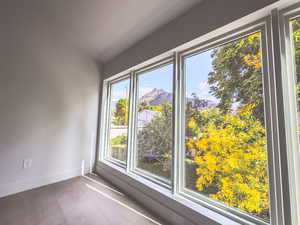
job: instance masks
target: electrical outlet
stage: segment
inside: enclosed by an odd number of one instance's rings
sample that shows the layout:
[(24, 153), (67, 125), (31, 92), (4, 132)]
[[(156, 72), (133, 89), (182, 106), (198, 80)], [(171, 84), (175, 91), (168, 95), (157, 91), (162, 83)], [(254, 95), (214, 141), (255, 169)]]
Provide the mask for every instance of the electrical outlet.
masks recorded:
[(32, 166), (32, 159), (24, 159), (23, 162), (23, 168), (26, 169), (33, 167)]

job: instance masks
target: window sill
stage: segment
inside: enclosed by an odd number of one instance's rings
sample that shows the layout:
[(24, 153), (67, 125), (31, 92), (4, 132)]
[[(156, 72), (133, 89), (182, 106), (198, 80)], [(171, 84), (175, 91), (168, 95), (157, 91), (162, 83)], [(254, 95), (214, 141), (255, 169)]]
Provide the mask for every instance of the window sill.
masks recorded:
[(197, 203), (180, 195), (173, 195), (170, 190), (133, 173), (127, 173), (125, 169), (117, 166), (107, 161), (98, 161), (96, 168), (97, 173), (117, 186), (127, 194), (153, 212), (171, 224), (180, 225), (198, 225), (200, 220), (202, 225), (213, 225), (218, 224), (229, 225), (254, 224), (246, 221), (241, 222), (237, 222), (231, 219)]
[(107, 160), (103, 160), (105, 161), (99, 161), (98, 164), (99, 165), (103, 164), (112, 168), (122, 174), (129, 177), (142, 184), (152, 188), (153, 189), (158, 192), (169, 197), (173, 197), (172, 196), (171, 190), (166, 187), (160, 185), (150, 180), (145, 178), (142, 176), (132, 172), (128, 173), (125, 168), (119, 166)]

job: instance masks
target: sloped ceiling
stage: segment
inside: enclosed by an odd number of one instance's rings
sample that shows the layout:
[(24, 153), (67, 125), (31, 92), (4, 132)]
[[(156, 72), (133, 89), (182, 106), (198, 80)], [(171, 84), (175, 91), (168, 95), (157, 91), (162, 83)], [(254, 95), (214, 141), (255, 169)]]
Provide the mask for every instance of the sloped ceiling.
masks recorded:
[(6, 1), (1, 2), (2, 6), (0, 10), (1, 18), (6, 20), (10, 18), (6, 24), (11, 25), (18, 20), (21, 25), (22, 29), (25, 29), (29, 22), (37, 24), (36, 29), (46, 30), (57, 34), (59, 39), (63, 39), (96, 58), (100, 61), (105, 62), (111, 59), (140, 40), (178, 16), (184, 13), (203, 0), (47, 0), (49, 1), (33, 0), (20, 1), (14, 0)]

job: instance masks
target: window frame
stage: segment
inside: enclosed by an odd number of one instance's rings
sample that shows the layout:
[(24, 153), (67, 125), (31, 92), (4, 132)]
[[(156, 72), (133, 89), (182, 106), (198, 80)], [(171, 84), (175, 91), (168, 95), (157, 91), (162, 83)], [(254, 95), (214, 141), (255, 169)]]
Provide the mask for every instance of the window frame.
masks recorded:
[[(268, 115), (271, 110), (269, 109), (271, 100), (268, 89), (269, 77), (270, 75), (268, 61), (268, 50), (266, 46), (267, 34), (267, 25), (270, 21), (268, 19), (264, 19), (259, 22), (240, 28), (209, 41), (183, 51), (179, 52), (179, 66), (181, 77), (180, 84), (181, 82), (180, 101), (179, 105), (181, 106), (179, 123), (181, 123), (181, 142), (177, 158), (179, 161), (178, 181), (177, 186), (178, 194), (197, 202), (217, 211), (223, 215), (228, 216), (235, 221), (238, 217), (238, 222), (253, 222), (257, 224), (265, 225), (269, 223), (262, 220), (235, 208), (226, 205), (201, 194), (185, 188), (185, 167), (184, 163), (185, 153), (185, 144), (184, 140), (185, 128), (185, 113), (186, 101), (185, 97), (186, 77), (184, 65), (185, 59), (223, 45), (234, 41), (249, 35), (253, 33), (260, 32), (261, 36), (261, 43), (263, 63), (262, 73), (263, 73), (262, 79), (263, 85), (264, 110), (266, 125), (266, 132), (268, 151), (268, 168), (269, 174), (272, 173), (273, 169), (270, 165), (272, 160), (274, 149), (270, 144), (271, 135), (268, 131), (272, 126), (272, 122)], [(271, 180), (269, 175), (269, 191), (274, 188), (273, 182)], [(271, 202), (270, 200), (270, 213), (271, 211)]]
[(281, 126), (285, 129), (286, 137), (286, 149), (288, 161), (288, 170), (290, 201), (292, 224), (300, 224), (300, 182), (299, 178), (300, 174), (300, 144), (298, 127), (299, 121), (297, 117), (297, 101), (296, 88), (297, 80), (295, 67), (294, 48), (293, 41), (291, 36), (292, 30), (290, 23), (292, 19), (300, 18), (300, 3), (288, 7), (279, 11), (279, 21), (281, 52), (281, 62), (282, 70), (281, 77), (283, 90), (283, 94), (284, 102), (283, 100), (284, 121), (282, 121)]
[[(143, 74), (163, 67), (169, 65), (173, 65), (172, 84), (173, 104), (172, 111), (173, 119), (175, 112), (175, 101), (174, 96), (175, 90), (174, 86), (175, 74), (175, 63), (174, 56), (172, 55), (167, 57), (133, 71), (133, 82), (134, 90), (133, 94), (135, 97), (132, 108), (133, 108), (132, 113), (133, 115), (131, 127), (132, 125), (132, 143), (131, 158), (131, 162), (127, 165), (129, 165), (129, 172), (133, 173), (143, 177), (170, 190), (172, 187), (173, 181), (172, 176), (174, 172), (172, 172), (174, 168), (173, 167), (173, 161), (172, 163), (170, 180), (169, 180), (137, 167), (137, 128), (136, 126), (138, 122), (137, 120), (138, 118), (137, 114), (138, 98), (139, 83), (138, 77)], [(172, 129), (173, 137), (172, 149), (173, 153), (172, 158), (174, 155), (174, 141), (175, 137), (174, 134), (175, 130), (173, 125)], [(174, 124), (174, 118), (172, 123)]]
[[(173, 198), (180, 202), (187, 201), (198, 204), (236, 222), (244, 224), (257, 224), (264, 225), (268, 224), (277, 225), (284, 225), (284, 218), (286, 209), (282, 209), (283, 205), (282, 198), (284, 192), (281, 181), (282, 172), (280, 167), (277, 163), (281, 161), (280, 151), (280, 147), (278, 143), (278, 126), (276, 89), (274, 68), (273, 49), (272, 42), (273, 40), (271, 16), (267, 16), (253, 22), (224, 33), (220, 35), (214, 35), (211, 39), (189, 47), (178, 48), (168, 53), (151, 60), (152, 63), (143, 63), (111, 77), (103, 80), (102, 100), (99, 139), (100, 139), (99, 146), (99, 160), (113, 167), (116, 164), (110, 160), (105, 158), (103, 153), (107, 151), (105, 148), (105, 140), (107, 121), (108, 84), (113, 81), (123, 79), (121, 78), (130, 77), (130, 88), (129, 99), (130, 105), (129, 112), (127, 164), (124, 166), (117, 164), (123, 173), (133, 177), (142, 183), (143, 178), (153, 183), (153, 187), (157, 184), (173, 196)], [(180, 157), (184, 149), (184, 137), (183, 129), (185, 129), (184, 105), (185, 91), (185, 77), (183, 67), (183, 56), (190, 54), (196, 54), (240, 38), (258, 31), (261, 33), (261, 46), (263, 50), (263, 64), (264, 104), (268, 153), (269, 188), (270, 210), (270, 224), (264, 221), (239, 210), (235, 209), (204, 196), (200, 194), (196, 196), (183, 190), (183, 170), (184, 166)], [(133, 164), (135, 151), (135, 133), (134, 120), (136, 119), (137, 89), (137, 73), (145, 72), (149, 69), (160, 67), (166, 60), (170, 60), (173, 66), (173, 158), (171, 178), (171, 183), (166, 183), (142, 170), (142, 172), (136, 170)], [(203, 196), (199, 200), (199, 195)]]
[[(109, 140), (109, 136), (111, 124), (111, 97), (112, 85), (123, 81), (128, 79), (129, 83), (129, 95), (128, 93), (129, 107), (130, 107), (131, 98), (131, 94), (130, 90), (132, 85), (130, 74), (126, 74), (119, 77), (115, 79), (108, 80), (104, 82), (103, 83), (103, 92), (105, 91), (106, 92), (105, 97), (106, 95), (106, 99), (104, 101), (105, 105), (104, 110), (105, 117), (104, 118), (104, 127), (102, 128), (103, 132), (103, 143), (102, 145), (104, 150), (102, 156), (99, 158), (104, 161), (107, 161), (124, 169), (126, 169), (127, 165), (129, 150), (129, 132), (130, 126), (129, 128), (129, 123), (128, 121), (127, 136), (127, 158), (125, 162), (122, 161), (114, 158), (110, 156)], [(109, 132), (104, 132), (104, 131), (108, 131)], [(129, 117), (128, 120), (129, 122)]]

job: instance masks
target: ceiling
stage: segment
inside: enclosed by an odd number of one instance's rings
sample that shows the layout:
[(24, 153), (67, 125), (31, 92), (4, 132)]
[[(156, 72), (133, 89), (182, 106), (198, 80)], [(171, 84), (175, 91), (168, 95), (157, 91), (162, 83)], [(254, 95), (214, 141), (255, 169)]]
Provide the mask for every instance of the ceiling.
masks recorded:
[(148, 35), (152, 32), (188, 10), (202, 0), (97, 0), (84, 0), (83, 3), (74, 6), (72, 14), (67, 22), (71, 24), (73, 34), (77, 36), (79, 43), (86, 49), (98, 58), (100, 61), (105, 62), (120, 54), (120, 53)]
[(70, 16), (70, 21), (65, 21), (72, 26), (72, 30), (70, 32), (77, 36), (77, 42), (99, 59), (100, 61), (105, 62), (120, 54), (120, 53), (148, 35), (152, 32), (175, 18), (189, 9), (202, 0), (99, 0), (87, 1), (85, 0), (83, 5), (74, 5), (73, 12)]
[[(106, 62), (113, 58), (128, 48), (154, 31), (187, 11), (195, 5), (204, 0), (52, 0), (48, 1), (32, 0), (23, 1), (9, 0), (5, 6), (14, 7), (15, 16), (23, 15), (22, 20), (29, 20), (35, 23), (39, 22), (39, 29), (47, 29), (74, 44), (79, 48), (85, 51), (102, 62)], [(11, 14), (6, 8), (4, 13)]]

